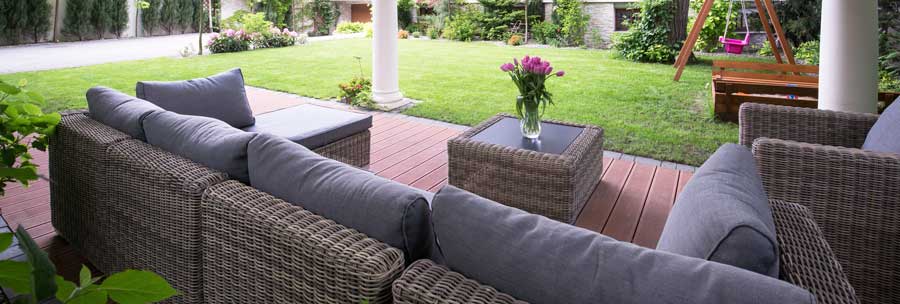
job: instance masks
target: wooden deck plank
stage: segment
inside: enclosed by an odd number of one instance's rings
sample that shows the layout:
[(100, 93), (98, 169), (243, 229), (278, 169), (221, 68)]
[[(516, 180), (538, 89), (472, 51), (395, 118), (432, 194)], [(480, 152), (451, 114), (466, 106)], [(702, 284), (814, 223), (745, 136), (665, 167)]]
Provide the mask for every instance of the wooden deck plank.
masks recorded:
[(454, 136), (456, 132), (452, 130), (447, 130), (449, 132), (435, 136), (432, 141), (423, 142), (417, 147), (408, 149), (389, 158), (385, 159), (370, 166), (370, 170), (386, 178), (393, 179), (410, 170), (441, 153), (446, 154), (446, 144), (448, 139)]
[(600, 182), (588, 201), (579, 218), (576, 219), (575, 225), (587, 229), (598, 232), (602, 231), (616, 202), (635, 163), (632, 161), (619, 159), (611, 162), (608, 170), (602, 177)]
[(424, 176), (412, 183), (411, 186), (417, 188), (424, 190), (429, 190), (439, 185), (442, 181), (446, 181), (448, 176), (448, 167), (446, 163), (433, 170)]
[(384, 144), (377, 147), (373, 145), (370, 156), (372, 163), (386, 158), (396, 153), (400, 152), (432, 137), (436, 134), (447, 129), (445, 128), (434, 126), (423, 126), (415, 129), (418, 129), (418, 131), (402, 138), (398, 138), (399, 140), (391, 142), (391, 144)]
[(371, 135), (371, 143), (374, 149), (376, 144), (384, 140), (392, 137), (415, 128), (420, 125), (418, 123), (410, 121), (405, 121), (400, 124), (390, 129), (380, 133)]
[(7, 202), (0, 203), (0, 214), (9, 214), (25, 210), (49, 202), (50, 197), (49, 188), (47, 191), (43, 191), (37, 192), (33, 195), (26, 197), (25, 196), (21, 197), (21, 200), (11, 200)]
[[(447, 162), (448, 156), (445, 150), (438, 153), (429, 159), (409, 170), (399, 175), (392, 178), (395, 181), (409, 185), (412, 185), (422, 178), (429, 174), (436, 169), (442, 166), (447, 166), (448, 160)], [(446, 179), (450, 174), (447, 174), (438, 179)], [(432, 184), (423, 189), (429, 189)]]
[(28, 219), (38, 216), (44, 213), (49, 213), (50, 211), (49, 199), (43, 204), (39, 204), (35, 206), (18, 212), (10, 213), (4, 213), (3, 215), (5, 219), (9, 222), (23, 222)]
[(606, 225), (603, 228), (602, 233), (619, 240), (629, 242), (632, 240), (650, 188), (657, 167), (638, 163), (636, 163), (628, 177), (621, 193), (617, 199)]
[[(683, 190), (687, 183), (693, 175), (693, 173), (691, 172), (683, 171), (679, 171), (679, 176), (678, 185), (676, 193), (676, 197), (681, 194)], [(674, 205), (674, 200), (673, 203)]]
[(675, 198), (678, 182), (678, 171), (660, 167), (656, 172), (643, 211), (640, 216), (633, 240), (635, 244), (649, 248), (655, 248), (665, 224)]

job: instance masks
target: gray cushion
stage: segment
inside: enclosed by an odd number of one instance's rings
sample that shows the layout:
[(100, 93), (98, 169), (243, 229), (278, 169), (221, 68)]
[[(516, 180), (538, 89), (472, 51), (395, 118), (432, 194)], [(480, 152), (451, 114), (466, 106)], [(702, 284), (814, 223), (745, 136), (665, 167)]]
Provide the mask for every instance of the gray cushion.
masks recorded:
[(433, 203), (434, 229), (446, 264), (449, 268), (477, 281), (494, 287), (519, 299), (532, 303), (565, 303), (570, 304), (593, 303), (814, 303), (814, 297), (803, 289), (779, 280), (727, 265), (650, 249), (619, 241), (597, 233), (499, 204), (447, 185), (437, 194)]
[(242, 128), (254, 124), (255, 120), (245, 92), (243, 77), (240, 69), (233, 69), (210, 77), (181, 81), (166, 82), (148, 81), (137, 82), (136, 89), (137, 96), (153, 103), (167, 110), (186, 115), (204, 116), (219, 119), (236, 128)]
[(777, 278), (778, 274), (779, 258), (773, 216), (752, 153), (745, 147), (734, 144), (727, 144), (719, 148), (697, 171), (678, 198), (668, 218), (656, 249), (688, 256), (710, 260), (738, 267)]
[(282, 137), (305, 146), (310, 149), (315, 149), (368, 129), (372, 126), (372, 119), (371, 115), (333, 109), (306, 104), (258, 115), (254, 125), (244, 128), (247, 131), (262, 133), (267, 133)]
[(257, 134), (243, 131), (232, 127), (221, 121), (212, 118), (177, 114), (173, 112), (166, 111), (149, 114), (144, 121), (144, 128), (148, 143), (165, 150), (192, 160), (214, 169), (227, 173), (230, 177), (248, 184), (249, 178), (247, 163), (247, 148), (249, 143)]
[(885, 110), (879, 117), (876, 122), (870, 130), (863, 144), (862, 149), (879, 152), (900, 153), (900, 97), (889, 106)]
[(96, 86), (87, 91), (86, 96), (89, 111), (91, 118), (125, 133), (136, 139), (145, 140), (146, 138), (141, 124), (144, 118), (151, 113), (164, 111), (163, 109), (147, 101), (128, 95), (107, 87)]
[(268, 134), (259, 134), (248, 147), (250, 183), (254, 187), (370, 236), (404, 252), (407, 264), (428, 254), (433, 237), (430, 224), (430, 213), (427, 202), (419, 190), (381, 178), (373, 174), (321, 156), (300, 145), (283, 138)]

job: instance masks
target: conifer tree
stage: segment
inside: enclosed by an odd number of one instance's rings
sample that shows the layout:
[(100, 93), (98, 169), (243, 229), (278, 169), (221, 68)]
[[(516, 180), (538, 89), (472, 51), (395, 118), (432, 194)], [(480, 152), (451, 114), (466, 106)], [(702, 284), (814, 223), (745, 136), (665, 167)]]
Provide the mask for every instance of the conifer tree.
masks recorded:
[(144, 28), (144, 32), (149, 36), (152, 36), (154, 31), (160, 24), (161, 7), (163, 4), (163, 0), (148, 0), (149, 6), (141, 10), (141, 21)]
[(50, 16), (51, 8), (49, 2), (46, 0), (32, 0), (28, 2), (28, 8), (27, 29), (32, 36), (32, 38), (35, 43), (40, 42), (41, 39), (46, 36), (46, 32), (50, 29)]
[(64, 34), (75, 37), (79, 40), (84, 40), (92, 28), (91, 25), (91, 21), (93, 2), (92, 0), (67, 0), (63, 29), (62, 30)]
[(91, 12), (91, 24), (93, 29), (96, 34), (98, 39), (103, 39), (103, 37), (112, 24), (112, 19), (109, 12), (112, 0), (93, 0)]
[(179, 22), (179, 18), (180, 0), (164, 0), (161, 8), (160, 19), (160, 23), (162, 27), (166, 30), (167, 34), (172, 34), (173, 30), (178, 26)]
[(109, 13), (111, 20), (111, 22), (109, 31), (116, 35), (117, 38), (121, 38), (127, 27), (129, 19), (128, 10), (128, 5), (127, 0), (111, 0), (112, 2), (109, 8)]

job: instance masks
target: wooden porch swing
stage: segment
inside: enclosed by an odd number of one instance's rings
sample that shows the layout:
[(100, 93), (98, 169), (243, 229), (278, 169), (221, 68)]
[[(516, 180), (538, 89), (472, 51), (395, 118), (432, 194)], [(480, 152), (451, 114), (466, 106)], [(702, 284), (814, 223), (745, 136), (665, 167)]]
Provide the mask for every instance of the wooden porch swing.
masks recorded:
[[(818, 107), (818, 66), (796, 64), (793, 52), (785, 36), (780, 22), (776, 14), (772, 0), (754, 0), (763, 27), (777, 63), (765, 63), (717, 60), (713, 61), (712, 78), (712, 90), (715, 116), (721, 120), (737, 122), (740, 105), (746, 102), (813, 108)], [(686, 40), (682, 47), (674, 65), (677, 69), (674, 80), (679, 80), (699, 36), (700, 31), (710, 12), (715, 0), (705, 0)], [(741, 48), (749, 42), (749, 27), (744, 40), (728, 39), (723, 35), (720, 39), (728, 53), (737, 53), (736, 44), (742, 44)], [(879, 100), (885, 106), (900, 95), (896, 93), (879, 93)], [(780, 43), (787, 61), (786, 64), (776, 46)], [(745, 14), (744, 22), (747, 27)]]

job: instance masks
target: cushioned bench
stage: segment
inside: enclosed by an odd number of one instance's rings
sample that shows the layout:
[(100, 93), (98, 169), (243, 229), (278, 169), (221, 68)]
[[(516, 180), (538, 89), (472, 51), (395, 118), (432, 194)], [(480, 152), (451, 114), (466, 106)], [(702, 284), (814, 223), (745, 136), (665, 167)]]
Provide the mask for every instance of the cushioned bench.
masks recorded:
[(316, 151), (325, 156), (359, 167), (367, 165), (369, 161), (369, 129), (372, 125), (372, 115), (333, 109), (309, 104), (305, 104), (289, 108), (257, 115), (255, 124), (241, 129), (249, 132), (266, 133), (282, 137)]

